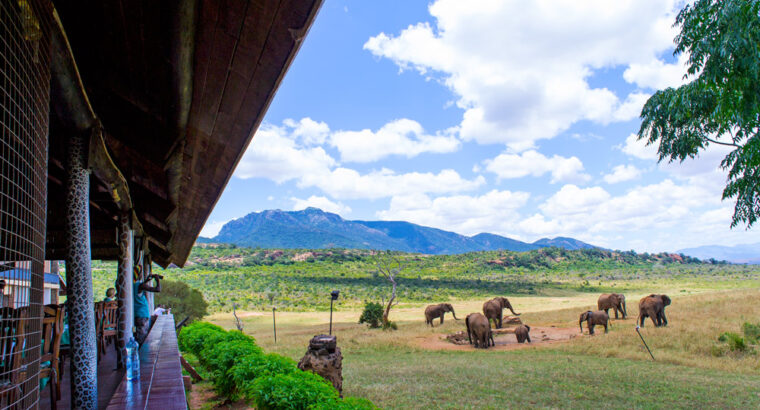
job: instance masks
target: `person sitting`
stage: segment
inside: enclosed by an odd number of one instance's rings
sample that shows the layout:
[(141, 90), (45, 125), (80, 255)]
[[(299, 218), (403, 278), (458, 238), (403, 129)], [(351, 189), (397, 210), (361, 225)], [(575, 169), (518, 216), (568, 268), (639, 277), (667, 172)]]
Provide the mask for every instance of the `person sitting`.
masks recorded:
[(158, 305), (154, 311), (153, 314), (155, 316), (163, 315), (167, 313), (167, 310), (165, 306), (165, 305), (160, 304), (162, 305)]
[[(160, 279), (164, 279), (161, 275), (151, 274), (146, 277), (144, 281), (140, 280), (141, 276), (141, 266), (136, 266), (134, 270), (133, 297), (133, 301), (135, 332), (135, 338), (141, 345), (147, 336), (149, 330), (151, 313), (149, 309), (149, 305), (146, 296), (146, 292), (152, 292), (156, 293), (161, 291), (161, 286)], [(151, 286), (150, 281), (155, 280), (155, 286)]]
[(108, 302), (116, 300), (115, 296), (116, 292), (115, 288), (111, 287), (106, 290), (106, 296), (103, 300), (104, 302)]

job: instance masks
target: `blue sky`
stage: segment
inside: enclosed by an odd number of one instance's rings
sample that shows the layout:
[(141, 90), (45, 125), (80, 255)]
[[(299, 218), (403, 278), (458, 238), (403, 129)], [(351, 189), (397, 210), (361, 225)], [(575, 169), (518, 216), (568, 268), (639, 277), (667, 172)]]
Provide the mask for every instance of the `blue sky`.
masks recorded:
[(543, 237), (570, 236), (605, 247), (643, 251), (670, 251), (698, 245), (760, 242), (758, 232), (729, 227), (734, 202), (720, 200), (726, 174), (717, 168), (726, 151), (712, 148), (685, 164), (657, 164), (655, 150), (635, 140), (642, 105), (656, 89), (683, 84), (683, 57), (672, 57), (673, 21), (681, 3), (673, 0), (603, 1), (479, 1), (439, 0), (435, 2), (326, 0), (260, 127), (201, 234), (212, 237), (226, 221), (266, 209), (292, 210), (315, 206), (350, 219), (404, 220), (470, 235), (487, 231), (530, 242)]

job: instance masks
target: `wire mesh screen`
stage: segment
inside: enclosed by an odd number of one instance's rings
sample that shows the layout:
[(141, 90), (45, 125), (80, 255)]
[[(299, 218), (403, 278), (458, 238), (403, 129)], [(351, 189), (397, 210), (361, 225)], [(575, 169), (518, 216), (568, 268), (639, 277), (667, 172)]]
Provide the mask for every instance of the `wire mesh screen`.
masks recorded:
[(41, 328), (46, 209), (47, 155), (47, 143), (49, 108), (51, 7), (48, 0), (0, 0), (0, 124), (2, 135), (0, 147), (0, 387), (0, 408), (34, 408), (38, 401)]

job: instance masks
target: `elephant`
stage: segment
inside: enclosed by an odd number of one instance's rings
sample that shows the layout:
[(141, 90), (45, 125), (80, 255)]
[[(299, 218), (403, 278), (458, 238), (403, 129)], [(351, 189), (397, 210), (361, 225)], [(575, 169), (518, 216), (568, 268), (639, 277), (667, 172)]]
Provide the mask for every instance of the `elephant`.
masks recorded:
[(498, 329), (502, 327), (502, 312), (504, 308), (508, 308), (514, 315), (521, 315), (514, 311), (508, 299), (503, 297), (497, 297), (484, 303), (483, 308), (483, 314), (487, 317), (489, 321), (489, 326), (492, 319), (496, 328)]
[(428, 305), (425, 311), (426, 324), (433, 326), (433, 320), (436, 318), (440, 318), (440, 324), (444, 323), (444, 316), (446, 312), (451, 312), (455, 320), (460, 320), (456, 317), (454, 309), (451, 304), (447, 303), (442, 303), (437, 305)]
[(485, 348), (495, 345), (489, 321), (485, 316), (479, 313), (471, 313), (465, 318), (468, 337), (468, 341), (476, 347)]
[(581, 333), (583, 333), (582, 327), (582, 323), (587, 320), (587, 325), (590, 335), (594, 335), (594, 327), (597, 325), (602, 325), (605, 329), (605, 333), (608, 333), (609, 316), (606, 312), (602, 310), (596, 311), (589, 311), (591, 310), (581, 313), (579, 320), (579, 325)]
[(598, 310), (603, 310), (608, 314), (609, 309), (613, 309), (615, 314), (615, 319), (618, 319), (618, 313), (619, 311), (623, 319), (626, 319), (627, 315), (626, 303), (625, 302), (625, 296), (622, 294), (612, 293), (610, 294), (603, 294), (599, 297), (598, 302)]
[(656, 327), (663, 326), (667, 326), (668, 322), (664, 312), (665, 311), (665, 307), (671, 304), (671, 299), (665, 295), (651, 294), (641, 299), (639, 303), (639, 316), (638, 320), (642, 328), (646, 318), (649, 317)]
[(515, 329), (515, 333), (517, 340), (518, 343), (522, 343), (526, 342), (531, 343), (530, 336), (529, 337), (530, 326), (526, 325), (520, 325)]

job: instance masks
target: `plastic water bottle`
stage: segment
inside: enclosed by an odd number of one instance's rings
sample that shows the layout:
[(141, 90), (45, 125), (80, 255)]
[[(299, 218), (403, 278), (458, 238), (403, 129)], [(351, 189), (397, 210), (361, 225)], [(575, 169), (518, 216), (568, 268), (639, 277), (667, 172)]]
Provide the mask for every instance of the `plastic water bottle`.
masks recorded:
[(133, 336), (126, 345), (126, 364), (127, 380), (139, 380), (140, 374), (139, 351), (139, 346)]

